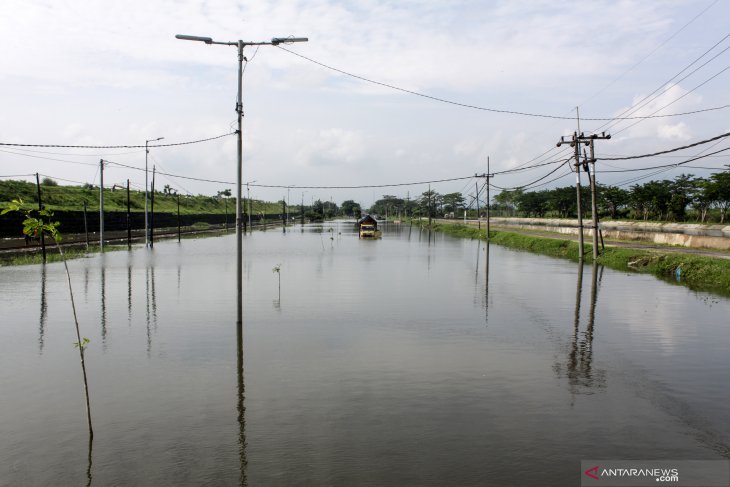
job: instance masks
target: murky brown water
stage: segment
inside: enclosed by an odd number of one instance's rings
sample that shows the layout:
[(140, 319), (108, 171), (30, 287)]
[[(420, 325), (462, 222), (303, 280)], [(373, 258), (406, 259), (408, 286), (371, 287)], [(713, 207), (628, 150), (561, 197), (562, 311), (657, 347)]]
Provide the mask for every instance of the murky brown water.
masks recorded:
[[(485, 244), (424, 233), (406, 226), (388, 226), (382, 241), (360, 241), (347, 223), (321, 226), (259, 232), (245, 237), (244, 322), (240, 356), (236, 331), (235, 236), (157, 243), (152, 253), (140, 248), (70, 262), (82, 333), (91, 339), (87, 359), (95, 435), (89, 469), (89, 448), (80, 369), (64, 274), (60, 264), (0, 269), (0, 391), (0, 485), (84, 485), (155, 485), (580, 485), (580, 459), (721, 459), (730, 457), (730, 301), (645, 277), (585, 266), (491, 246), (487, 281)], [(274, 265), (281, 264), (279, 293)]]

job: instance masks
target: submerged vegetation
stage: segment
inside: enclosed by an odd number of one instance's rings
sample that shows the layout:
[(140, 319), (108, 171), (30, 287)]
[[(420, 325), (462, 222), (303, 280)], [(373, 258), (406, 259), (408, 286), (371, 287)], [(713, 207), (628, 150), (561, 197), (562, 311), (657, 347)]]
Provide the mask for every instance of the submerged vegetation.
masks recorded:
[[(694, 290), (715, 292), (730, 297), (730, 259), (715, 258), (678, 252), (663, 252), (659, 250), (647, 250), (613, 247), (607, 246), (597, 259), (598, 263), (617, 270), (638, 272), (650, 274), (665, 280), (674, 280)], [(533, 236), (503, 231), (490, 231), (490, 242), (499, 245), (514, 249), (528, 251), (549, 256), (579, 261), (579, 245), (576, 241)], [(458, 224), (434, 223), (433, 229), (458, 237), (486, 239), (486, 230)], [(585, 263), (592, 261), (592, 247), (587, 243), (584, 258)]]

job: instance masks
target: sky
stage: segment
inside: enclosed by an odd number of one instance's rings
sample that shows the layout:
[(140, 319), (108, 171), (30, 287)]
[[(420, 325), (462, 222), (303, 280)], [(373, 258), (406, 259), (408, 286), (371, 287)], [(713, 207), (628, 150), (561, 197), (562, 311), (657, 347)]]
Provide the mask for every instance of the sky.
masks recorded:
[[(607, 131), (613, 138), (596, 141), (597, 181), (627, 187), (654, 179), (671, 179), (683, 173), (706, 177), (730, 164), (729, 151), (666, 170), (615, 172), (681, 162), (692, 156), (730, 147), (727, 139), (660, 157), (611, 162), (600, 158), (646, 154), (683, 146), (730, 132), (730, 108), (662, 118), (604, 121), (633, 108), (632, 116), (676, 114), (729, 106), (730, 48), (730, 4), (727, 0), (607, 1), (577, 2), (568, 1), (386, 0), (342, 1), (128, 0), (121, 2), (86, 0), (3, 0), (0, 21), (0, 143), (41, 145), (144, 146), (146, 140), (165, 138), (151, 144), (147, 168), (170, 174), (214, 182), (157, 175), (156, 188), (168, 185), (181, 193), (214, 195), (224, 189), (236, 190), (237, 138), (234, 134), (201, 143), (156, 148), (153, 144), (177, 144), (230, 134), (236, 129), (237, 48), (175, 39), (176, 33), (210, 37), (217, 41), (268, 41), (273, 37), (307, 37), (310, 41), (283, 46), (247, 46), (243, 86), (243, 180), (253, 198), (273, 201), (354, 200), (366, 207), (384, 195), (415, 198), (430, 187), (440, 193), (475, 193), (476, 174), (492, 172), (493, 195), (504, 189), (524, 187), (531, 191), (576, 184), (566, 161), (572, 149), (555, 143), (574, 132)], [(24, 147), (4, 145), (0, 147), (0, 177), (33, 180), (36, 172), (65, 184), (99, 183), (99, 160), (104, 159), (104, 186), (131, 184), (132, 188), (145, 189), (145, 148), (94, 148)], [(349, 189), (305, 187), (390, 186)], [(502, 172), (534, 165), (525, 171)]]

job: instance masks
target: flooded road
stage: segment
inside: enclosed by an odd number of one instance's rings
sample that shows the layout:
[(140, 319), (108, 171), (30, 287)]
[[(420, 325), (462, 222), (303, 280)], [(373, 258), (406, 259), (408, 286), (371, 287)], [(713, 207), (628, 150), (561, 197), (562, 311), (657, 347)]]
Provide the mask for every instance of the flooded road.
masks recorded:
[(386, 225), (383, 240), (359, 241), (350, 222), (256, 232), (244, 237), (244, 320), (241, 336), (236, 329), (235, 236), (156, 243), (154, 251), (139, 248), (69, 262), (82, 334), (91, 340), (86, 353), (94, 434), (90, 456), (81, 373), (65, 275), (61, 264), (0, 269), (0, 391), (0, 485), (580, 485), (580, 459), (716, 460), (730, 458), (730, 300), (641, 276), (513, 251), (427, 232), (404, 225)]

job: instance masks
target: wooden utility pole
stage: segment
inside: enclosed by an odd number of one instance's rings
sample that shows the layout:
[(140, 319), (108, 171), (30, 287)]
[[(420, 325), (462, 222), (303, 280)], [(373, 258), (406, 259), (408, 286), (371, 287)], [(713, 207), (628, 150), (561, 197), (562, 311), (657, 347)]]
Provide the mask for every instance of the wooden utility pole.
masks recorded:
[(565, 140), (565, 136), (561, 136), (561, 140), (557, 144), (558, 147), (565, 143), (570, 143), (570, 146), (574, 148), (574, 157), (575, 161), (574, 165), (576, 174), (576, 185), (577, 207), (578, 228), (579, 232), (579, 259), (582, 261), (584, 254), (583, 216), (582, 209), (581, 187), (580, 178), (580, 149), (579, 145), (584, 142), (579, 140), (577, 133), (575, 131), (570, 141)]
[[(593, 134), (586, 137), (581, 134), (579, 138), (583, 140), (588, 138), (590, 150), (590, 159), (587, 160), (584, 168), (588, 173), (591, 188), (592, 198), (592, 215), (593, 237), (593, 260), (597, 259), (598, 255), (598, 221), (597, 198), (597, 192), (595, 178), (596, 171), (595, 166), (596, 158), (595, 160), (594, 142), (596, 139), (603, 140), (609, 140), (612, 136), (603, 132), (600, 136)], [(589, 171), (589, 163), (593, 165), (593, 171)]]
[(432, 220), (431, 195), (432, 197), (431, 191), (431, 187), (429, 183), (428, 196), (428, 207), (429, 225), (429, 229), (431, 228)]
[[(39, 214), (43, 208), (42, 201), (40, 184), (39, 177), (39, 173), (36, 173), (37, 190), (38, 198), (38, 208)], [(46, 251), (44, 237), (44, 233), (42, 230), (40, 233), (40, 241), (42, 249), (42, 256), (44, 264), (46, 261)]]

